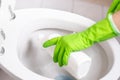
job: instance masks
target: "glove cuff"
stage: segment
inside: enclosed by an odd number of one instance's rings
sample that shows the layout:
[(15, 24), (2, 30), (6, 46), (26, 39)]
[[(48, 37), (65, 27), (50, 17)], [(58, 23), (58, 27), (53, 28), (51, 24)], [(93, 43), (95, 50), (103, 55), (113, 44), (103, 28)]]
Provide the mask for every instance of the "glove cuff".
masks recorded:
[(120, 31), (119, 30), (115, 24), (112, 17), (112, 13), (109, 13), (108, 15), (108, 19), (112, 28), (117, 35), (120, 35)]

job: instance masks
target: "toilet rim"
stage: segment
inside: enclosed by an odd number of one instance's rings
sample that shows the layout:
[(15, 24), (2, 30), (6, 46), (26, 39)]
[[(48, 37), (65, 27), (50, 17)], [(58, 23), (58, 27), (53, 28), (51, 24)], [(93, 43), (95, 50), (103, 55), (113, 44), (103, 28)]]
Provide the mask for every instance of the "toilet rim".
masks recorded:
[[(14, 43), (16, 43), (12, 45), (16, 45), (11, 47), (9, 46), (8, 48), (8, 43), (11, 44), (10, 42), (7, 43), (4, 42), (4, 46), (8, 49), (10, 49), (7, 51), (11, 51), (9, 52), (6, 51), (4, 55), (2, 56), (0, 56), (0, 62), (1, 66), (5, 71), (10, 73), (10, 75), (12, 71), (12, 74), (16, 76), (16, 78), (20, 78), (26, 80), (31, 79), (32, 78), (28, 76), (32, 76), (33, 80), (39, 80), (41, 78), (45, 80), (52, 80), (52, 79), (41, 76), (31, 71), (24, 66), (23, 65), (18, 58), (18, 55), (14, 53), (17, 53), (16, 49), (17, 41), (17, 38), (14, 38), (13, 37)], [(47, 17), (51, 18), (51, 14), (52, 16), (52, 18), (63, 20), (66, 20), (71, 22), (71, 21), (82, 25), (89, 26), (95, 23), (91, 20), (87, 18), (83, 17), (79, 15), (74, 14), (63, 11), (54, 10), (48, 9), (26, 9), (22, 10), (16, 11), (16, 16), (19, 16), (19, 13), (23, 15), (24, 17), (29, 13), (31, 14), (30, 15), (26, 17), (35, 16), (33, 17), (35, 18), (31, 17), (32, 20), (36, 19), (41, 18), (41, 16), (35, 15), (32, 14), (42, 14), (42, 19), (43, 18), (47, 18)], [(102, 80), (106, 80), (110, 79), (111, 75), (112, 73), (113, 75), (113, 71), (115, 71), (113, 76), (111, 76), (117, 79), (119, 76), (120, 71), (115, 69), (120, 67), (120, 63), (118, 63), (120, 59), (119, 58), (120, 55), (118, 54), (119, 48), (120, 47), (116, 47), (116, 45), (119, 46), (120, 46), (115, 39), (110, 39), (112, 40), (108, 40), (107, 42), (112, 48), (114, 53), (116, 53), (114, 57), (115, 57), (115, 61), (111, 72), (109, 72), (106, 76), (101, 79)], [(11, 30), (13, 31), (15, 27), (9, 27), (9, 29), (8, 28), (3, 28), (4, 31), (5, 29), (6, 34), (7, 34), (7, 29), (8, 31), (10, 28), (10, 32)], [(15, 22), (16, 21), (14, 21), (10, 23), (7, 27)], [(85, 23), (87, 19), (88, 24), (85, 24)], [(12, 38), (10, 35), (9, 36), (9, 38)], [(12, 33), (10, 34), (12, 34), (16, 33), (14, 32)], [(12, 53), (15, 55), (10, 55)], [(10, 58), (14, 58), (10, 60), (9, 60)], [(117, 44), (114, 46), (113, 44)], [(29, 12), (33, 12), (34, 13), (31, 13)], [(16, 71), (17, 69), (19, 71)], [(116, 72), (116, 70), (117, 71), (117, 75)], [(47, 15), (48, 15), (50, 16), (46, 16)], [(65, 17), (60, 17), (63, 16)], [(26, 19), (29, 20), (31, 19)], [(13, 64), (16, 63), (18, 64)], [(18, 25), (17, 23), (16, 25)], [(9, 30), (8, 32), (9, 34)], [(8, 35), (5, 35), (7, 36), (8, 36)], [(14, 39), (15, 39), (16, 39), (15, 41)], [(7, 42), (7, 40), (5, 41)], [(16, 70), (14, 70), (15, 68)], [(25, 16), (24, 15), (25, 13)]]

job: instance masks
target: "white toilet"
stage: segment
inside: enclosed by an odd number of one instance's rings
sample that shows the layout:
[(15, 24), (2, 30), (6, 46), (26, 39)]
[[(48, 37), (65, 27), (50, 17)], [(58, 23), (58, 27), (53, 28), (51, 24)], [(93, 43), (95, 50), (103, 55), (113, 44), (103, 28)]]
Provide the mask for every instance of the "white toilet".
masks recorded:
[[(15, 11), (15, 18), (13, 20), (9, 19), (8, 22), (6, 21), (7, 24), (3, 26), (0, 26), (1, 28), (1, 34), (3, 39), (2, 40), (0, 45), (1, 49), (0, 56), (0, 68), (3, 68), (2, 69), (16, 80), (75, 80), (75, 78), (73, 77), (63, 69), (58, 67), (56, 63), (55, 65), (50, 57), (48, 56), (47, 52), (49, 52), (49, 49), (44, 49), (42, 46), (43, 42), (48, 39), (49, 35), (55, 33), (62, 34), (60, 35), (68, 34), (74, 32), (78, 32), (83, 30), (96, 22), (82, 16), (67, 12), (55, 10), (38, 8), (35, 9), (24, 9)], [(97, 44), (90, 48), (86, 50), (84, 50), (85, 53), (92, 58), (92, 65), (86, 77), (85, 77), (80, 80), (118, 80), (118, 79), (120, 75), (120, 56), (119, 49), (120, 51), (120, 46), (116, 39), (112, 39), (107, 41)], [(5, 0), (3, 0), (4, 3)]]

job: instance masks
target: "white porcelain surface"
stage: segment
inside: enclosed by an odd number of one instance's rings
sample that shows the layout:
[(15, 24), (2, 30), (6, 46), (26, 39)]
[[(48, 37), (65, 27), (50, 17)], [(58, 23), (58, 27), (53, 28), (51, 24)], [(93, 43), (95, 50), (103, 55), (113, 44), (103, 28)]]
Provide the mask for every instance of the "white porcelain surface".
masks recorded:
[[(45, 75), (47, 71), (51, 70), (56, 72), (57, 73), (61, 72), (68, 76), (69, 76), (67, 73), (60, 69), (57, 65), (52, 62), (51, 63), (52, 59), (48, 58), (43, 58), (48, 56), (42, 55), (48, 52), (42, 46), (43, 41), (48, 38), (43, 36), (47, 36), (52, 33), (56, 33), (67, 34), (73, 32), (77, 32), (85, 29), (85, 27), (89, 27), (91, 25), (95, 23), (91, 20), (78, 15), (60, 11), (45, 9), (27, 9), (25, 10), (21, 10), (16, 12), (16, 19), (12, 21), (9, 25), (3, 28), (6, 34), (6, 39), (4, 43), (5, 51), (5, 55), (1, 56), (0, 57), (1, 68), (3, 69), (17, 79), (30, 80), (39, 80), (41, 79), (46, 80), (50, 80), (49, 78), (53, 76), (50, 74)], [(88, 78), (92, 80), (99, 80), (97, 79), (104, 80), (112, 79), (116, 80), (119, 76), (120, 72), (120, 70), (116, 70), (120, 68), (119, 60), (120, 54), (118, 53), (120, 46), (116, 40), (112, 39), (107, 41), (100, 44), (101, 45), (97, 44), (91, 48), (90, 48), (84, 51), (94, 60), (92, 61), (94, 61), (90, 71), (88, 74), (88, 76), (80, 80), (88, 80)], [(44, 69), (43, 68), (43, 75), (40, 70), (43, 66), (48, 64), (49, 68), (48, 67)], [(39, 41), (39, 40), (38, 36), (43, 38), (44, 39)], [(36, 43), (32, 42), (31, 44), (32, 39), (34, 39)], [(61, 77), (65, 77), (62, 74)], [(42, 35), (38, 35), (39, 32), (39, 34), (44, 34)], [(45, 71), (44, 70), (48, 69), (49, 70)], [(53, 29), (49, 29), (50, 28), (55, 28)], [(47, 28), (49, 28), (48, 29), (44, 29)], [(55, 77), (54, 74), (53, 77)], [(58, 70), (60, 71), (55, 71)]]
[(11, 20), (12, 16), (11, 12), (12, 12), (15, 6), (15, 0), (0, 0), (1, 1), (0, 4), (0, 28), (4, 26)]

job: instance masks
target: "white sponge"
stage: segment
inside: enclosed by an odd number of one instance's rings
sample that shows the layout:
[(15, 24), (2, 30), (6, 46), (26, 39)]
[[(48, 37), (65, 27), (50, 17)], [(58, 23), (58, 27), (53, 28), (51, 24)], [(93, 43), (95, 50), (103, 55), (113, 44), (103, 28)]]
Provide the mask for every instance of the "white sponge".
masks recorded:
[(79, 51), (80, 52), (72, 52), (69, 59), (68, 64), (67, 66), (64, 66), (64, 69), (67, 71), (73, 76), (77, 79), (81, 79), (81, 78), (86, 76), (90, 68), (91, 64), (91, 58), (83, 52)]
[[(70, 73), (71, 75), (77, 79), (81, 79), (81, 78), (86, 76), (90, 68), (91, 64), (92, 61), (90, 57), (83, 52), (81, 51), (77, 52), (72, 52), (69, 59), (68, 64), (68, 65), (63, 67), (66, 71)], [(55, 34), (51, 34), (49, 37), (49, 39), (60, 36), (62, 35), (54, 33)], [(49, 47), (49, 53), (52, 57), (53, 56), (54, 48), (55, 47), (51, 47), (50, 49)]]

